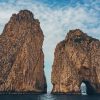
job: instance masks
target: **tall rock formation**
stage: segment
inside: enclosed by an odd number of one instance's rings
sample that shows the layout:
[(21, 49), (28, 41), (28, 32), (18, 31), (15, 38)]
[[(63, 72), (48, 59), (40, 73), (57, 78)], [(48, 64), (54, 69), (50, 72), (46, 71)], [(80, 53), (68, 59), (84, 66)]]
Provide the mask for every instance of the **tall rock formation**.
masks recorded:
[(55, 55), (54, 61), (52, 69), (52, 81), (53, 87), (52, 91), (53, 93), (57, 93), (61, 92), (62, 93), (80, 93), (80, 86), (83, 81), (86, 84), (87, 88), (87, 92), (90, 93), (94, 93), (92, 92), (99, 93), (100, 93), (100, 41), (89, 36), (85, 33), (78, 29), (75, 30), (71, 30), (67, 35), (64, 41), (60, 42), (56, 47), (54, 55)]
[(39, 21), (36, 19), (34, 19), (33, 13), (27, 10), (22, 10), (17, 14), (13, 14), (8, 23), (6, 24), (2, 34), (0, 36), (0, 91), (6, 91), (25, 92), (30, 92), (28, 91), (37, 92), (46, 92), (46, 81), (44, 73), (44, 55), (42, 50), (42, 46), (44, 38), (44, 36), (42, 30), (41, 30)]

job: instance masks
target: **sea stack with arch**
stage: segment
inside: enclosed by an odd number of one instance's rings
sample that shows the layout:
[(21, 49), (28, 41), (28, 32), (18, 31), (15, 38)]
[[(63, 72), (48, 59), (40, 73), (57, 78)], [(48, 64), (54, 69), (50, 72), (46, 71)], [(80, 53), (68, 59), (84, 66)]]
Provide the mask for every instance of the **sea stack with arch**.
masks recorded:
[(74, 29), (76, 30), (70, 30), (67, 35), (65, 39), (66, 40), (61, 41), (56, 47), (54, 55), (54, 62), (52, 68), (52, 76), (51, 80), (53, 85), (52, 93), (81, 93), (81, 91), (80, 87), (83, 81), (86, 85), (87, 91), (86, 89), (87, 94), (91, 94), (100, 93), (100, 42), (99, 40), (89, 36), (85, 33), (83, 32), (79, 29)]

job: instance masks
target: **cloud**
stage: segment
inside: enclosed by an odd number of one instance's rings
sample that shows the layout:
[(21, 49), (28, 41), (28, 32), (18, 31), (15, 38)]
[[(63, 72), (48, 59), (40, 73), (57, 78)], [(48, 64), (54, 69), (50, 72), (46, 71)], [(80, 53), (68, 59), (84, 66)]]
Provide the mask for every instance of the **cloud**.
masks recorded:
[[(97, 38), (100, 39), (100, 16), (99, 11), (100, 11), (98, 3), (100, 3), (96, 0), (88, 0), (88, 3), (87, 0), (82, 0), (84, 1), (84, 5), (78, 2), (77, 1), (76, 6), (72, 7), (74, 6), (68, 5), (66, 3), (66, 6), (57, 8), (55, 7), (50, 7), (46, 4), (30, 0), (15, 0), (13, 3), (12, 0), (8, 0), (8, 2), (1, 2), (0, 5), (0, 32), (2, 32), (4, 26), (8, 21), (10, 17), (13, 13), (17, 13), (19, 10), (23, 9), (27, 9), (31, 10), (34, 14), (35, 18), (37, 18), (40, 20), (40, 24), (44, 34), (45, 35), (44, 40), (43, 49), (45, 56), (45, 71), (47, 78), (49, 89), (50, 91), (51, 85), (50, 81), (51, 75), (51, 70), (53, 62), (54, 56), (54, 51), (57, 44), (58, 43), (65, 38), (65, 37), (67, 33), (70, 29), (80, 28), (81, 29), (85, 32), (89, 34), (89, 35)], [(93, 1), (95, 2), (92, 2)]]

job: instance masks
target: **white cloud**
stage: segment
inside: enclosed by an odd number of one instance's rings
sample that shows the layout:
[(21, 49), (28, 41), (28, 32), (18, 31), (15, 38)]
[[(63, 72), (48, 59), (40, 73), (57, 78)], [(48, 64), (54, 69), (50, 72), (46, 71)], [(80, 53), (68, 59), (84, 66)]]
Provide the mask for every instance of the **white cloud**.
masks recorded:
[[(81, 29), (85, 32), (92, 36), (96, 37), (96, 38), (100, 39), (100, 24), (99, 20), (100, 20), (98, 16), (98, 11), (94, 10), (94, 7), (92, 10), (92, 8), (88, 10), (86, 7), (88, 6), (86, 5), (81, 7), (80, 5), (79, 5), (75, 7), (68, 7), (56, 9), (48, 7), (47, 5), (40, 3), (40, 4), (37, 2), (32, 3), (32, 0), (29, 1), (29, 2), (26, 0), (28, 2), (24, 2), (24, 0), (19, 0), (15, 3), (17, 4), (12, 4), (15, 2), (5, 3), (1, 3), (0, 6), (0, 32), (2, 32), (4, 24), (8, 22), (9, 19), (13, 12), (14, 13), (15, 13), (22, 9), (28, 9), (32, 11), (34, 13), (35, 17), (39, 19), (40, 21), (41, 27), (44, 33), (45, 37), (43, 48), (45, 56), (45, 69), (48, 82), (49, 86), (50, 87), (50, 76), (47, 75), (50, 75), (54, 56), (53, 57), (55, 46), (56, 48), (56, 44), (60, 42), (60, 41), (64, 39), (67, 33), (70, 29), (80, 28)], [(96, 4), (94, 4), (96, 9), (98, 9), (98, 5), (97, 7)], [(89, 28), (89, 24), (91, 26), (92, 24), (92, 27)], [(96, 28), (95, 25), (98, 25)], [(49, 87), (49, 91), (50, 89)], [(51, 70), (48, 70), (49, 69)]]

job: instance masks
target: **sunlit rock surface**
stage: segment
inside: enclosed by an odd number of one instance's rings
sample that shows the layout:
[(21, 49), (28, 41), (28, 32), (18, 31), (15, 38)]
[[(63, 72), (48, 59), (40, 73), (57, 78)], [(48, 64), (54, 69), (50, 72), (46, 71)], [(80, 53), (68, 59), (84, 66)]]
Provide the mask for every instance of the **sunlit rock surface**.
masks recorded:
[(100, 41), (89, 36), (85, 33), (83, 32), (79, 29), (77, 29), (69, 31), (65, 39), (66, 40), (61, 41), (56, 47), (54, 55), (54, 62), (52, 68), (52, 79), (51, 79), (53, 86), (52, 92), (55, 93), (60, 93), (58, 92), (65, 93), (80, 93), (80, 86), (82, 82), (85, 82), (87, 86), (88, 87), (89, 87), (87, 91), (90, 92), (90, 91), (92, 92), (96, 91), (94, 92), (100, 93)]
[(1, 35), (0, 36), (0, 91), (9, 91), (22, 92), (26, 92), (30, 91), (35, 92), (46, 92), (46, 81), (44, 73), (44, 55), (42, 50), (42, 46), (44, 38), (43, 32), (42, 31), (40, 27), (40, 24), (38, 20), (33, 18), (35, 17), (33, 15), (30, 11), (26, 10), (22, 10), (17, 14), (13, 14), (8, 23), (6, 24), (4, 29)]

